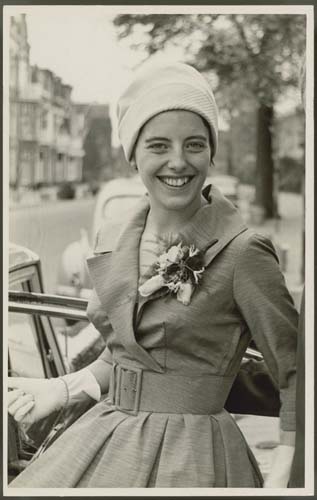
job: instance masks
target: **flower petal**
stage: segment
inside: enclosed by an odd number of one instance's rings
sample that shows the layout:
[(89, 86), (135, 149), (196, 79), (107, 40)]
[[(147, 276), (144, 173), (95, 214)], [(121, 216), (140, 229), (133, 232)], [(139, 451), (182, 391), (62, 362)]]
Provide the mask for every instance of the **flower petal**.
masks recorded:
[(190, 302), (193, 291), (193, 287), (191, 283), (189, 282), (185, 282), (187, 283), (182, 283), (179, 288), (177, 295), (177, 299), (185, 305), (188, 305)]
[(165, 285), (165, 283), (164, 279), (161, 275), (157, 275), (152, 277), (142, 284), (139, 288), (139, 292), (141, 296), (146, 297), (158, 290)]

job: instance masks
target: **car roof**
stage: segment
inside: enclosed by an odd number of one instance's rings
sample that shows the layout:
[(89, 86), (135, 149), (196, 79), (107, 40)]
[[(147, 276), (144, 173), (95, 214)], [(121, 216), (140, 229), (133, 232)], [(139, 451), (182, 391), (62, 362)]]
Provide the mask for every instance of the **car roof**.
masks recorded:
[(15, 244), (10, 242), (9, 245), (9, 272), (11, 272), (28, 264), (35, 264), (40, 260), (37, 254), (26, 247)]
[(136, 175), (129, 177), (122, 177), (110, 180), (102, 185), (100, 190), (98, 194), (98, 198), (102, 198), (104, 200), (114, 197), (121, 196), (124, 194), (134, 194), (139, 195), (145, 193), (145, 188), (141, 180), (140, 176), (136, 174)]

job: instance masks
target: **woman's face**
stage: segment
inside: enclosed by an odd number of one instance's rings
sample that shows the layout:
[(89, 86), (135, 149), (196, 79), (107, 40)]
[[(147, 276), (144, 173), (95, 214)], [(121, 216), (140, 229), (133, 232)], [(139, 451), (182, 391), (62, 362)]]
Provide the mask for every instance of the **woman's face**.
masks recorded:
[(194, 112), (179, 110), (173, 110), (160, 113), (148, 121), (141, 131), (135, 150), (135, 161), (141, 177), (149, 193), (152, 208), (162, 208), (172, 210), (186, 210), (190, 216), (201, 206), (201, 190), (207, 175), (210, 164), (211, 150), (209, 139), (209, 132), (201, 117)]

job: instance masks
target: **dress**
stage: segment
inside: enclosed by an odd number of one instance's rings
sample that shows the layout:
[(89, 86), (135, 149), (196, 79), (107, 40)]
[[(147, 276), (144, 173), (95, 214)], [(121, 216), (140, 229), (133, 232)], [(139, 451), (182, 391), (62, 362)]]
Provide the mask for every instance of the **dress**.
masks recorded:
[[(195, 290), (189, 305), (185, 306), (164, 288), (147, 298), (138, 297), (139, 245), (149, 207), (146, 195), (120, 237), (113, 239), (114, 229), (108, 226), (100, 231), (93, 256), (88, 262), (95, 289), (88, 308), (88, 316), (105, 338), (108, 346), (100, 358), (114, 367), (109, 396), (86, 413), (51, 446), (38, 461), (11, 483), (12, 487), (234, 487), (262, 487), (262, 479), (254, 457), (234, 419), (223, 407), (252, 334), (268, 365), (273, 378), (280, 388), (281, 405), (280, 416), (282, 435), (295, 430), (295, 366), (297, 331), (297, 314), (279, 268), (274, 250), (269, 240), (248, 230), (237, 211), (213, 186), (205, 195), (210, 202), (201, 208), (184, 228), (180, 237), (203, 251), (205, 268), (202, 282)], [(113, 329), (108, 329), (108, 317)]]

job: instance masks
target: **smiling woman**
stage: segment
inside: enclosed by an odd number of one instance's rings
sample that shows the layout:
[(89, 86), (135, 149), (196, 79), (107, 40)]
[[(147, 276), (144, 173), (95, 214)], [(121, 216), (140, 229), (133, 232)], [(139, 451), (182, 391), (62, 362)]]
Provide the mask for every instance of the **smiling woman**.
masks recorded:
[(136, 145), (133, 160), (148, 191), (151, 203), (150, 220), (154, 214), (155, 220), (153, 229), (158, 233), (177, 231), (178, 227), (173, 227), (174, 222), (167, 212), (172, 209), (180, 210), (184, 222), (194, 214), (203, 202), (201, 191), (210, 166), (211, 146), (209, 142), (209, 134), (200, 116), (190, 111), (177, 110), (163, 112), (150, 119), (143, 128)]
[(94, 399), (99, 402), (70, 428), (36, 461), (12, 483), (10, 487), (75, 488), (152, 487), (263, 487), (263, 479), (253, 455), (232, 416), (224, 408), (249, 342), (253, 339), (262, 353), (280, 393), (280, 444), (276, 452), (276, 462), (281, 464), (268, 475), (264, 487), (287, 487), (294, 449), (297, 313), (284, 281), (272, 243), (266, 238), (248, 229), (237, 209), (213, 186), (202, 189), (218, 144), (217, 108), (212, 91), (202, 75), (188, 65), (177, 63), (139, 73), (123, 94), (118, 105), (119, 135), (128, 161), (137, 168), (148, 192), (132, 212), (127, 225), (117, 238), (116, 225), (108, 220), (98, 231), (93, 257), (87, 260), (94, 288), (87, 310), (88, 317), (104, 337), (107, 347), (97, 360), (79, 372), (52, 380), (10, 380), (10, 413), (21, 421), (29, 423), (52, 411), (80, 400)]

